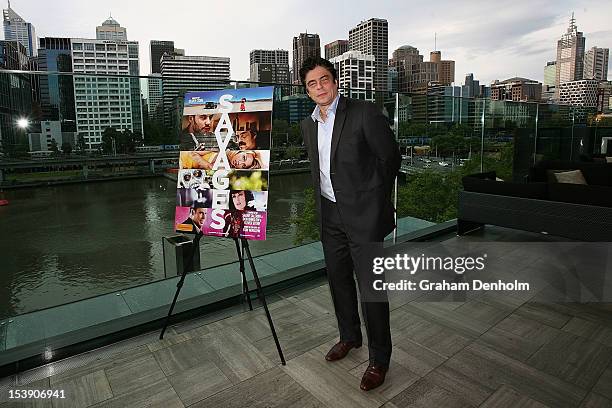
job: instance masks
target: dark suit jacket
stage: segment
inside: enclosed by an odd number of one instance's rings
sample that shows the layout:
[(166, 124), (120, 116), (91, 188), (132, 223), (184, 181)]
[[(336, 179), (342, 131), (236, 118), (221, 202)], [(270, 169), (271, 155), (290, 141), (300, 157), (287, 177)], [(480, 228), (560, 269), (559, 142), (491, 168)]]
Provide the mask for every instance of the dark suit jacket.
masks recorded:
[[(369, 242), (382, 241), (395, 227), (391, 194), (394, 180), (398, 173), (401, 163), (401, 157), (397, 143), (387, 120), (379, 109), (372, 103), (340, 96), (336, 112), (332, 138), (330, 174), (338, 209), (350, 239), (355, 242)], [(309, 115), (301, 123), (302, 134), (308, 153), (312, 174), (318, 213), (321, 222), (320, 174), (318, 150), (318, 125)]]

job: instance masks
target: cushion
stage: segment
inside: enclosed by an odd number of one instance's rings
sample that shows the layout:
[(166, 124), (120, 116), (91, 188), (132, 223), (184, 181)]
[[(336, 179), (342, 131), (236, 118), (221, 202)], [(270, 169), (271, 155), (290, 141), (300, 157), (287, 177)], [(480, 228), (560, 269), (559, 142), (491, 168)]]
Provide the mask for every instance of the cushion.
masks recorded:
[(474, 178), (476, 177), (464, 177), (463, 182), (464, 190), (474, 192), (525, 198), (543, 199), (547, 199), (547, 183), (526, 183), (500, 182), (493, 180)]
[(612, 157), (607, 157), (605, 158), (606, 162), (607, 163), (612, 163)]
[(553, 175), (556, 182), (560, 183), (579, 184), (586, 185), (587, 183), (583, 175), (581, 170), (573, 170), (569, 171), (551, 171)]
[(548, 186), (548, 193), (550, 201), (557, 201), (578, 204), (600, 206), (612, 208), (612, 187), (562, 183), (555, 183)]
[(544, 160), (529, 169), (529, 180), (537, 182), (557, 182), (549, 172), (550, 169), (555, 169), (558, 171), (581, 170), (585, 180), (589, 185), (612, 186), (612, 164), (587, 162), (575, 162), (556, 160)]

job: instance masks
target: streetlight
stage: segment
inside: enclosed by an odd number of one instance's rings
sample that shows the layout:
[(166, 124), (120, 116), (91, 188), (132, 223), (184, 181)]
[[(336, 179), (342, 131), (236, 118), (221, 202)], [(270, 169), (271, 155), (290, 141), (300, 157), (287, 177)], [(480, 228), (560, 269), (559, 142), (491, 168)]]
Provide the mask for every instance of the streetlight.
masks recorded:
[(26, 118), (19, 118), (17, 121), (17, 126), (22, 129), (27, 129), (29, 126), (29, 120)]

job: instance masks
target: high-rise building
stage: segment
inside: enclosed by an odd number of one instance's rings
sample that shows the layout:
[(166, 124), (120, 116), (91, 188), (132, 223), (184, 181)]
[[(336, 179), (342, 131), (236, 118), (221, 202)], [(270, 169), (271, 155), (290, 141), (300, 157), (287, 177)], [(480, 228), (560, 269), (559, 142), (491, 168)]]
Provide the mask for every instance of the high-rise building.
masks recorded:
[(390, 92), (398, 92), (398, 71), (397, 67), (389, 65), (388, 70), (388, 79), (387, 90)]
[(329, 60), (332, 58), (339, 56), (348, 51), (349, 41), (340, 39), (327, 44), (324, 46), (325, 52), (325, 59)]
[(559, 92), (560, 96), (559, 101), (560, 103), (578, 107), (591, 108), (595, 108), (597, 105), (597, 97), (599, 81), (594, 79), (583, 79), (583, 80), (563, 82), (560, 86)]
[(440, 85), (438, 81), (439, 69), (439, 63), (428, 61), (424, 61), (412, 65), (411, 69), (410, 82), (409, 86), (410, 92), (424, 94), (428, 93), (431, 86)]
[(101, 40), (118, 40), (127, 41), (127, 32), (126, 28), (120, 26), (120, 24), (110, 16), (108, 19), (103, 22), (101, 26), (96, 26), (96, 39)]
[(409, 45), (404, 45), (395, 50), (392, 55), (392, 59), (389, 62), (389, 66), (395, 68), (397, 72), (397, 81), (398, 91), (405, 93), (410, 92), (411, 88), (411, 83), (412, 69), (413, 65), (423, 62), (423, 56), (419, 54), (418, 49)]
[(300, 33), (298, 36), (293, 38), (293, 73), (292, 82), (295, 84), (301, 84), (299, 73), (300, 68), (304, 61), (306, 59), (310, 57), (321, 57), (321, 52), (320, 39), (318, 34)]
[(491, 85), (491, 100), (497, 101), (502, 100), (519, 101), (523, 102), (530, 101), (540, 101), (542, 93), (542, 83), (534, 80), (519, 77), (515, 77), (503, 81), (495, 80)]
[(449, 86), (454, 83), (455, 71), (455, 61), (451, 60), (442, 60), (441, 51), (432, 51), (430, 54), (430, 62), (437, 64), (438, 75), (437, 76), (437, 81), (443, 86)]
[(465, 82), (462, 88), (461, 95), (463, 97), (470, 98), (474, 98), (481, 97), (480, 92), (480, 85), (479, 80), (474, 80), (474, 73), (468, 73), (465, 78)]
[(374, 88), (378, 91), (384, 91), (387, 89), (388, 47), (388, 22), (384, 19), (372, 18), (368, 20), (360, 22), (357, 26), (349, 30), (349, 50), (361, 51), (365, 55), (372, 55), (375, 57)]
[(556, 74), (556, 61), (549, 61), (545, 67), (544, 70), (544, 80), (543, 85), (546, 86), (554, 87), (555, 86)]
[(174, 41), (150, 40), (151, 73), (160, 73), (160, 61), (163, 54), (167, 54), (172, 55), (175, 49), (174, 46)]
[(584, 79), (596, 79), (600, 81), (607, 81), (608, 68), (609, 50), (608, 48), (604, 48), (592, 47), (586, 52), (584, 62)]
[(366, 55), (359, 51), (348, 51), (341, 55), (333, 58), (329, 62), (333, 63), (337, 73), (340, 94), (350, 98), (361, 99), (371, 101), (375, 101), (374, 89), (375, 57), (372, 55)]
[(612, 82), (605, 81), (598, 84), (597, 99), (597, 113), (609, 114), (611, 113), (612, 103)]
[(544, 68), (544, 78), (542, 94), (542, 100), (550, 103), (555, 102), (556, 85), (556, 61), (549, 61)]
[(149, 120), (155, 121), (159, 123), (163, 123), (163, 87), (161, 73), (154, 73), (149, 75), (147, 79), (148, 90), (147, 107), (148, 116)]
[(28, 61), (27, 50), (23, 45), (23, 44), (15, 40), (7, 41), (9, 40), (0, 40), (0, 69), (9, 70), (27, 70), (28, 66)]
[(252, 50), (250, 53), (250, 76), (249, 80), (255, 82), (290, 84), (289, 74), (288, 51), (279, 49), (277, 50)]
[(39, 39), (38, 58), (38, 69), (42, 71), (68, 73), (64, 75), (59, 74), (39, 75), (40, 100), (42, 115), (42, 120), (53, 121), (60, 121), (62, 132), (76, 132), (75, 98), (74, 85), (72, 74), (73, 70), (72, 63), (72, 51), (70, 38), (43, 37)]
[[(142, 117), (140, 95), (140, 86), (138, 77), (126, 77), (139, 75), (139, 57), (137, 41), (121, 41), (73, 38), (71, 41), (76, 110), (76, 116), (78, 137), (83, 139), (88, 150), (96, 149), (102, 142), (102, 132), (109, 127), (119, 130), (126, 130), (142, 132)], [(87, 74), (111, 74), (108, 76), (93, 76)]]
[[(16, 118), (30, 115), (32, 111), (32, 92), (31, 77), (25, 74), (9, 73), (2, 73), (0, 76), (0, 148), (4, 150), (10, 150), (13, 146), (25, 142), (25, 140), (19, 140), (19, 133), (15, 126), (15, 122)], [(17, 41), (0, 41), (0, 72), (3, 70), (16, 70), (27, 69), (28, 60), (27, 51), (23, 44)]]
[(229, 84), (230, 76), (230, 57), (198, 56), (185, 56), (164, 54), (161, 59), (161, 70), (163, 94), (164, 122), (170, 129), (178, 126), (179, 110), (182, 106), (182, 98), (185, 92), (214, 90), (226, 88)]
[(5, 41), (19, 41), (26, 49), (26, 55), (30, 57), (37, 55), (37, 40), (34, 26), (31, 23), (27, 22), (12, 9), (9, 0), (7, 9), (3, 9), (4, 37)]
[(555, 86), (558, 92), (559, 84), (566, 82), (579, 80), (583, 79), (583, 71), (585, 47), (585, 38), (582, 32), (577, 31), (577, 27), (575, 23), (574, 14), (572, 13), (569, 26), (566, 33), (558, 40), (557, 45), (556, 73)]

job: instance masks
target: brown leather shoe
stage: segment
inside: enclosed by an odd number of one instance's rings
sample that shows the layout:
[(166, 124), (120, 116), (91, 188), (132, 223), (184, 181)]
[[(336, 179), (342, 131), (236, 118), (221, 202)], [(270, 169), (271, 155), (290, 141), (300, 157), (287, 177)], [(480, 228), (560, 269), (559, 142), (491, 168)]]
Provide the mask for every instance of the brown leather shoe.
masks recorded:
[(352, 348), (356, 349), (361, 347), (362, 343), (348, 342), (344, 342), (340, 341), (332, 347), (325, 357), (326, 361), (334, 361), (339, 360), (345, 357)]
[(378, 387), (384, 383), (385, 377), (387, 372), (387, 368), (373, 364), (370, 364), (367, 368), (363, 376), (361, 381), (360, 388), (365, 391), (368, 391)]

